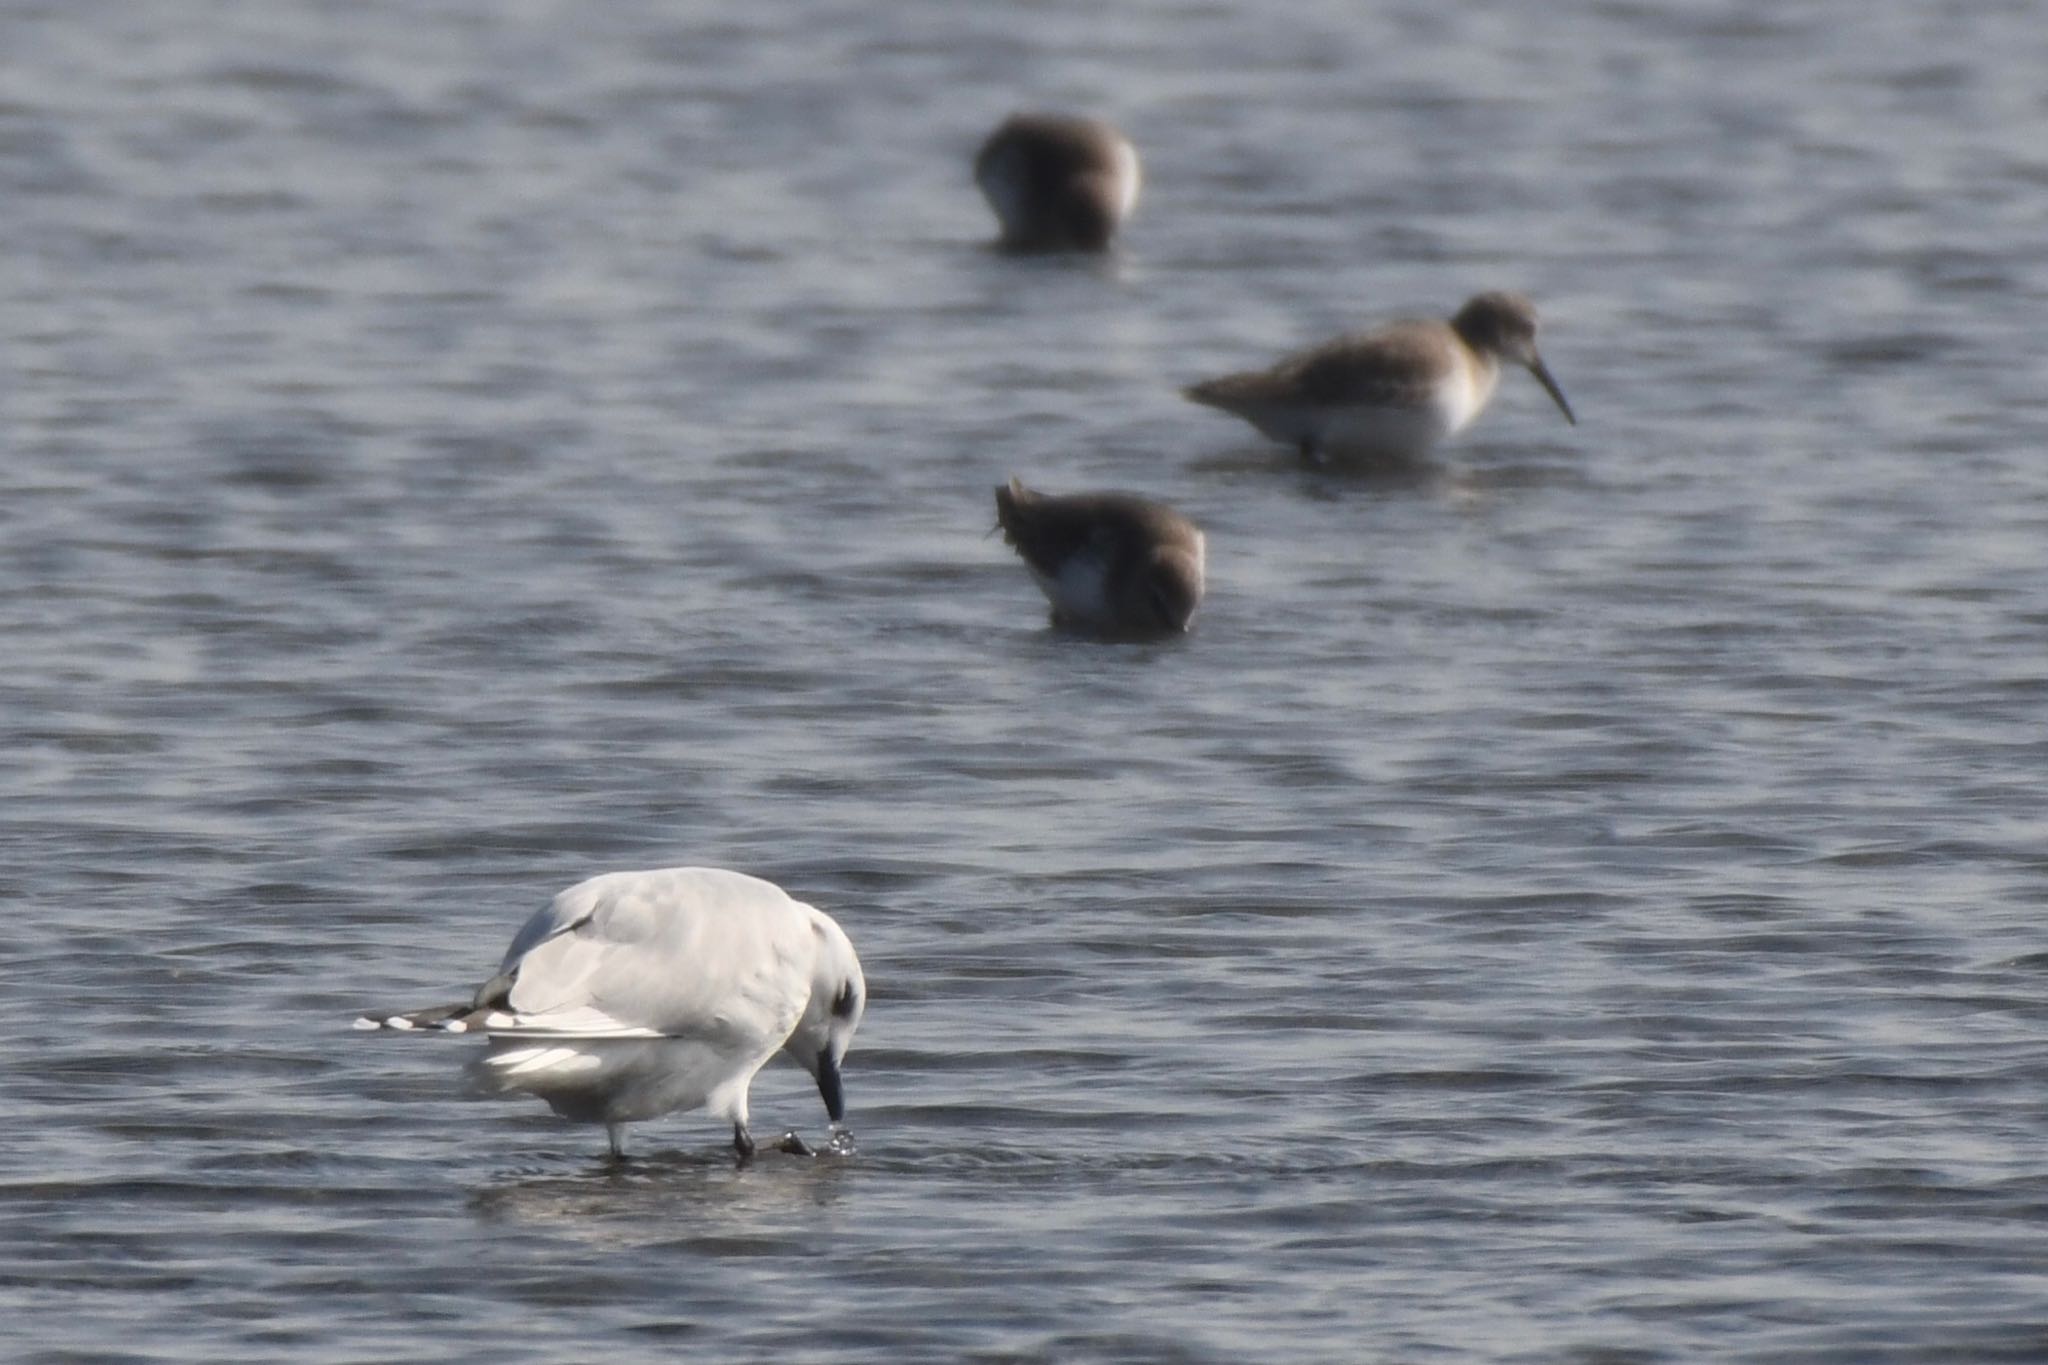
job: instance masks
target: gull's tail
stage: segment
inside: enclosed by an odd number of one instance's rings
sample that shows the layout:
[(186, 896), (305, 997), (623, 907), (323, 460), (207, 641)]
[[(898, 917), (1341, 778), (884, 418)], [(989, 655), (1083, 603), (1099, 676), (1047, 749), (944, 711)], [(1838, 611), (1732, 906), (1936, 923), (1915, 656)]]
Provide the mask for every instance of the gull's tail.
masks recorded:
[(468, 1032), (480, 1026), (484, 1015), (491, 1011), (476, 1005), (474, 1001), (461, 1002), (396, 1013), (368, 1012), (356, 1018), (352, 1027), (361, 1030), (386, 1029), (400, 1031), (429, 1029), (458, 1033)]
[(430, 1029), (459, 1033), (483, 1029), (487, 1023), (508, 1022), (499, 1011), (509, 1009), (509, 998), (517, 968), (497, 975), (478, 989), (469, 1001), (394, 1013), (368, 1012), (354, 1020), (354, 1027), (360, 1030), (389, 1029), (399, 1031)]

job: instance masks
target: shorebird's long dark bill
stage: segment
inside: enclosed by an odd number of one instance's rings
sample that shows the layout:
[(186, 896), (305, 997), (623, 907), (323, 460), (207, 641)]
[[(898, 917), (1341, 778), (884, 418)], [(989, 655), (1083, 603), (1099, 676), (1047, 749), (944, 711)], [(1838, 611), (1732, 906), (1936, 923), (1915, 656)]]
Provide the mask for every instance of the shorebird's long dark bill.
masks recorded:
[(1528, 368), (1551, 396), (1570, 424), (1576, 425), (1576, 418), (1562, 390), (1540, 357), (1531, 358)]

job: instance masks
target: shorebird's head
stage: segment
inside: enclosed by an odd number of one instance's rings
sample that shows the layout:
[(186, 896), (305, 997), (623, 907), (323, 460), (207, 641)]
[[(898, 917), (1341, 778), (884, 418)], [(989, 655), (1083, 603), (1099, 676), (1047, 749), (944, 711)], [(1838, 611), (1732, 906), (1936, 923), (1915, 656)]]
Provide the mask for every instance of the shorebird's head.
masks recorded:
[(845, 1114), (840, 1068), (865, 1009), (866, 993), (863, 972), (850, 940), (830, 917), (813, 910), (813, 929), (817, 939), (811, 994), (803, 1014), (783, 1048), (814, 1077), (831, 1122), (838, 1124)]
[(1200, 541), (1193, 546), (1167, 545), (1154, 550), (1144, 576), (1144, 602), (1153, 624), (1160, 632), (1186, 632), (1204, 591), (1204, 574)]
[(1077, 176), (1065, 189), (1056, 218), (1058, 226), (1057, 242), (1061, 247), (1088, 252), (1099, 252), (1108, 248), (1121, 222), (1121, 191), (1113, 175), (1097, 173)]
[(1527, 367), (1550, 395), (1570, 424), (1576, 424), (1575, 416), (1563, 392), (1540, 356), (1536, 343), (1537, 321), (1534, 306), (1525, 295), (1506, 291), (1491, 291), (1474, 296), (1458, 311), (1451, 324), (1465, 343), (1478, 353), (1512, 361)]

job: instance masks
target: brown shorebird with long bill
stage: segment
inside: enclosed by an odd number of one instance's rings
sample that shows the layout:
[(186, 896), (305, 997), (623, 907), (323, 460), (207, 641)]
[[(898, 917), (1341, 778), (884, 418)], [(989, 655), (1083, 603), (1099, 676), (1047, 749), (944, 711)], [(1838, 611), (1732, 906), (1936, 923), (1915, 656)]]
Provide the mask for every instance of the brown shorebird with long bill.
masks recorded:
[(1294, 447), (1317, 464), (1334, 459), (1397, 462), (1422, 460), (1438, 442), (1468, 426), (1487, 405), (1497, 384), (1503, 360), (1525, 366), (1551, 396), (1569, 423), (1577, 424), (1567, 399), (1536, 349), (1536, 310), (1525, 296), (1507, 291), (1476, 294), (1449, 320), (1410, 319), (1339, 338), (1289, 356), (1267, 369), (1228, 375), (1192, 385), (1183, 391), (1189, 399), (1237, 415), (1272, 439)]

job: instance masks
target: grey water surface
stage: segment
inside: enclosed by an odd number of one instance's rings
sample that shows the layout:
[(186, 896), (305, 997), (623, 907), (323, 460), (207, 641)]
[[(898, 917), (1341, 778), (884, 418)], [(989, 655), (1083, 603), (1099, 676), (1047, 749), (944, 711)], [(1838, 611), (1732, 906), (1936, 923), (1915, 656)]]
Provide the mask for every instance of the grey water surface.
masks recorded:
[[(0, 13), (0, 1356), (33, 1361), (2015, 1361), (2048, 1359), (2048, 32), (2037, 3), (1050, 3), (1019, 5), (10, 0)], [(562, 886), (598, 871), (693, 862), (764, 874), (835, 914), (862, 949), (873, 998), (846, 1072), (857, 1157), (734, 1164), (703, 1114), (637, 1126), (627, 1166), (537, 1105), (464, 1099), (465, 1039), (354, 1034), (358, 1008), (434, 1003), (481, 981), (521, 920)], [(1494, 286), (1534, 295), (1577, 429), (1520, 373), (1433, 471), (1405, 482), (1320, 474), (1176, 392), (1190, 381)], [(1012, 474), (1055, 492), (1119, 487), (1169, 499), (1208, 528), (1212, 594), (1185, 640), (1113, 646), (1063, 638), (992, 524), (991, 489)], [(966, 167), (981, 133), (1014, 107), (1086, 109), (1122, 122), (1144, 152), (1148, 185), (1122, 250), (1108, 262), (1001, 257)], [(807, 1078), (777, 1064), (755, 1086), (756, 1130), (824, 1131)]]

